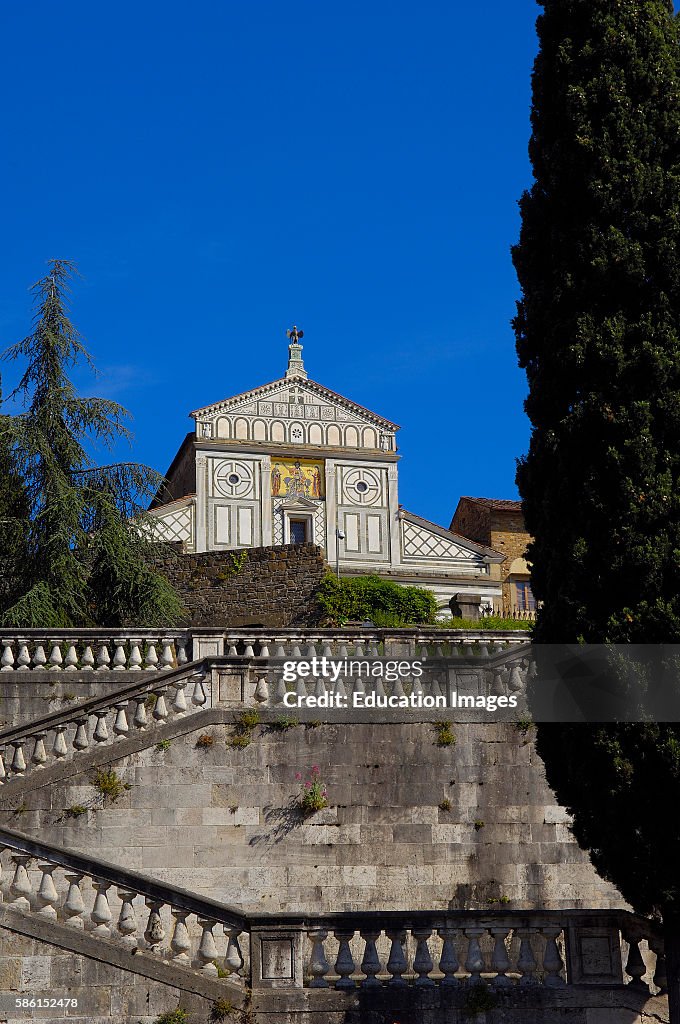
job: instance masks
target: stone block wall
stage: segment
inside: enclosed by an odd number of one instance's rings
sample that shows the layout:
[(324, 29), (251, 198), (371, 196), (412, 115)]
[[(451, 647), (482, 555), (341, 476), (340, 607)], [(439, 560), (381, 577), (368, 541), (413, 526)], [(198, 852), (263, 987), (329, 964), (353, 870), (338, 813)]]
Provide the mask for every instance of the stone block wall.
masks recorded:
[(320, 612), (314, 596), (326, 569), (321, 549), (311, 544), (253, 548), (242, 551), (219, 551), (185, 554), (178, 545), (169, 546), (155, 556), (155, 565), (172, 583), (189, 612), (187, 625), (224, 627), (227, 623), (233, 627), (249, 625), (276, 626), (312, 625), (318, 621)]
[[(112, 748), (110, 764), (129, 787), (115, 802), (102, 798), (93, 784), (94, 771), (78, 761), (71, 777), (13, 796), (3, 791), (0, 819), (13, 828), (60, 847), (82, 852), (254, 913), (351, 911), (369, 909), (609, 908), (625, 905), (615, 889), (600, 879), (570, 833), (568, 816), (555, 802), (530, 739), (512, 724), (454, 724), (455, 743), (439, 747), (437, 730), (429, 722), (297, 722), (266, 710), (243, 749), (230, 744), (232, 711), (218, 707), (202, 711), (177, 725), (167, 748), (157, 749), (157, 736), (149, 736), (147, 748), (123, 757)], [(300, 780), (316, 764), (327, 787), (329, 807), (307, 818), (299, 812)], [(74, 819), (66, 812), (75, 805), (88, 810)]]

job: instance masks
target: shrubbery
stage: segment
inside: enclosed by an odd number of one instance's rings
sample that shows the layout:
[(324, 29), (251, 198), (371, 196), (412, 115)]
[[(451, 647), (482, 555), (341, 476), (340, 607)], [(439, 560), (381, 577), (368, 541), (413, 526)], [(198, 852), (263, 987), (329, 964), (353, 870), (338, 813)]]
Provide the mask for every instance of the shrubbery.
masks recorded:
[(436, 599), (430, 591), (417, 587), (405, 587), (376, 576), (369, 576), (339, 579), (335, 575), (327, 574), (322, 581), (317, 596), (328, 623), (334, 625), (341, 625), (350, 620), (370, 620), (377, 626), (399, 626), (434, 622), (437, 611)]

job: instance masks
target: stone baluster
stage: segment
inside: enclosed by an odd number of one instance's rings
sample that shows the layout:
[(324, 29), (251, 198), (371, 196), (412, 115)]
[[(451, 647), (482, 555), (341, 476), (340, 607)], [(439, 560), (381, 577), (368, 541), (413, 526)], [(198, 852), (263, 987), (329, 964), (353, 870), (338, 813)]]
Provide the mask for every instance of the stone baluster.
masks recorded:
[(228, 641), (227, 657), (235, 658), (238, 656), (236, 639), (230, 638)]
[(628, 955), (625, 967), (625, 971), (632, 979), (627, 987), (641, 991), (648, 992), (648, 986), (642, 980), (643, 975), (646, 973), (647, 969), (639, 949), (639, 937), (631, 933), (627, 933), (623, 936), (629, 944), (629, 948)]
[(49, 659), (49, 670), (56, 671), (61, 671), (62, 669), (63, 660), (60, 643), (55, 640), (51, 642), (51, 651)]
[(140, 648), (142, 641), (138, 638), (130, 638), (128, 642), (130, 652), (128, 662), (128, 671), (141, 671), (143, 660)]
[(322, 644), (322, 656), (330, 659), (333, 658), (332, 648), (331, 644), (328, 640), (324, 640)]
[(32, 858), (30, 856), (21, 854), (14, 854), (11, 858), (15, 865), (14, 875), (9, 888), (12, 898), (9, 905), (18, 910), (30, 910), (30, 897), (32, 893), (32, 884), (28, 873), (27, 866), (30, 862)]
[(477, 647), (478, 647), (479, 655), (484, 658), (488, 658), (490, 656), (489, 652), (488, 643), (485, 641), (479, 641)]
[(361, 971), (367, 976), (361, 983), (363, 988), (378, 987), (380, 983), (375, 976), (381, 971), (381, 965), (377, 951), (376, 942), (380, 934), (380, 931), (361, 931), (360, 933), (365, 943), (364, 953), (361, 965)]
[(121, 901), (121, 906), (117, 925), (117, 929), (121, 936), (123, 943), (132, 949), (137, 947), (137, 921), (133, 901), (137, 895), (135, 891), (123, 889), (118, 889), (118, 895)]
[(249, 640), (244, 641), (245, 645), (243, 657), (246, 658), (254, 658), (255, 656), (254, 654), (253, 641)]
[(349, 658), (347, 645), (344, 642), (339, 644), (338, 651), (338, 660), (346, 660)]
[(306, 649), (305, 658), (309, 660), (317, 656), (316, 646), (313, 642), (309, 642)]
[(67, 727), (66, 725), (57, 725), (55, 728), (55, 734), (52, 749), (52, 754), (55, 758), (60, 759), (67, 756), (68, 750), (65, 735)]
[(336, 974), (339, 975), (339, 980), (335, 984), (336, 989), (345, 990), (356, 989), (355, 981), (351, 977), (356, 969), (353, 957), (350, 948), (350, 943), (354, 935), (354, 931), (349, 931), (335, 930), (334, 935), (339, 945), (337, 956), (334, 969)]
[(95, 663), (92, 647), (88, 644), (84, 648), (82, 656), (80, 660), (80, 671), (92, 671)]
[(173, 639), (166, 637), (161, 639), (161, 644), (160, 671), (167, 671), (173, 668), (175, 664), (175, 660), (173, 646)]
[(290, 657), (294, 660), (298, 660), (302, 658), (301, 649), (298, 641), (294, 641), (293, 644)]
[(268, 699), (267, 671), (266, 668), (259, 668), (255, 670), (257, 681), (254, 693), (254, 699), (260, 703), (265, 703)]
[(127, 717), (127, 713), (128, 701), (122, 701), (114, 705), (114, 709), (116, 713), (113, 726), (113, 731), (116, 736), (123, 737), (127, 735), (129, 731), (129, 725)]
[(47, 661), (43, 645), (39, 643), (35, 647), (32, 660), (34, 670), (39, 670), (43, 668)]
[(58, 893), (51, 875), (58, 865), (47, 862), (39, 862), (38, 866), (42, 873), (41, 881), (37, 893), (37, 900), (41, 907), (37, 914), (41, 917), (50, 920), (56, 920), (57, 916)]
[(480, 974), (484, 969), (484, 959), (481, 950), (479, 940), (481, 936), (485, 934), (486, 929), (480, 928), (465, 928), (464, 934), (468, 940), (468, 946), (465, 967), (469, 974), (468, 985), (481, 984)]
[(422, 644), (420, 650), (419, 659), (422, 663), (428, 659), (429, 654), (427, 645)]
[(190, 642), (190, 638), (185, 636), (179, 638), (175, 641), (176, 647), (176, 661), (178, 667), (188, 663), (189, 659), (187, 652), (187, 647)]
[(11, 766), (12, 774), (21, 775), (26, 771), (26, 763), (24, 753), (24, 740), (16, 740), (11, 742), (14, 752), (12, 759)]
[(460, 985), (459, 980), (454, 976), (459, 969), (459, 963), (454, 943), (455, 931), (453, 928), (445, 927), (438, 930), (438, 933), (443, 942), (439, 963), (439, 969), (444, 975), (440, 985), (451, 987), (455, 987)]
[(18, 653), (16, 661), (16, 671), (25, 671), (29, 670), (31, 662), (28, 646), (24, 640), (18, 640)]
[[(512, 986), (512, 982), (507, 976), (507, 972), (511, 966), (506, 944), (506, 941), (510, 930), (508, 927), (490, 928), (490, 933), (494, 940), (494, 945), (491, 957), (491, 971), (495, 972), (496, 976), (492, 983), (495, 988), (506, 988)], [(558, 928), (556, 934), (560, 934)]]
[(83, 873), (66, 873), (65, 877), (69, 885), (67, 896), (63, 906), (63, 914), (66, 924), (73, 928), (84, 929), (84, 924), (83, 915), (85, 911), (85, 907), (80, 886), (83, 878)]
[(335, 693), (339, 695), (343, 699), (347, 697), (347, 691), (345, 686), (345, 682), (342, 676), (339, 676), (335, 684)]
[(320, 673), (316, 678), (314, 690), (315, 696), (320, 697), (326, 694), (327, 687), (327, 683), (325, 678)]
[(543, 969), (544, 973), (543, 984), (550, 987), (558, 987), (565, 984), (562, 973), (564, 966), (557, 942), (558, 938), (562, 932), (561, 927), (549, 927), (541, 929), (546, 941), (543, 959)]
[(285, 647), (283, 643), (279, 642), (276, 646), (274, 656), (277, 659), (285, 659), (286, 657)]
[(3, 652), (0, 658), (0, 671), (5, 672), (9, 672), (14, 671), (14, 665), (13, 640), (2, 639), (3, 648)]
[(87, 717), (83, 717), (76, 720), (76, 730), (73, 742), (73, 747), (77, 750), (86, 750), (89, 746), (89, 740), (87, 731), (88, 719)]
[(127, 663), (127, 657), (125, 649), (126, 642), (124, 638), (117, 638), (112, 641), (114, 646), (113, 667), (113, 671), (125, 671)]
[(223, 925), (223, 929), (224, 933), (227, 938), (227, 949), (224, 963), (230, 974), (238, 975), (242, 968), (244, 962), (238, 939), (241, 932), (239, 928), (233, 928)]
[(519, 982), (520, 986), (533, 986), (539, 984), (535, 976), (536, 962), (531, 943), (531, 931), (528, 929), (518, 929), (514, 932), (520, 940), (520, 946), (519, 957), (517, 963), (517, 970), (521, 976)]
[(261, 639), (260, 644), (259, 657), (265, 659), (269, 659), (270, 655), (269, 646), (269, 642), (265, 639)]
[(68, 641), (67, 653), (64, 661), (65, 667), (65, 671), (78, 671), (78, 657), (75, 642)]
[(99, 648), (96, 659), (97, 667), (96, 671), (100, 672), (105, 671), (109, 671), (110, 657), (106, 643), (102, 643)]
[(295, 691), (297, 696), (304, 698), (307, 696), (307, 691), (305, 678), (298, 676), (296, 678)]
[(375, 678), (374, 685), (376, 695), (381, 696), (386, 696), (386, 693), (384, 685), (382, 676), (378, 676)]
[(160, 912), (163, 902), (151, 899), (147, 899), (146, 904), (149, 911), (149, 915), (145, 931), (144, 936), (148, 944), (153, 947), (161, 943), (165, 935)]
[(393, 695), (397, 697), (401, 697), (405, 695), (405, 693), (401, 677), (398, 673), (397, 677), (393, 684)]
[(407, 984), (402, 976), (408, 969), (408, 963), (405, 952), (406, 933), (404, 929), (391, 929), (386, 932), (387, 936), (391, 942), (391, 946), (388, 960), (386, 966), (387, 972), (392, 976), (388, 985), (405, 987)]
[(190, 965), (191, 961), (190, 950), (191, 952), (191, 943), (186, 922), (188, 911), (173, 908), (171, 912), (175, 920), (172, 939), (170, 944), (173, 952), (173, 961), (183, 964)]
[(94, 741), (98, 743), (108, 742), (109, 738), (109, 734), (106, 719), (110, 709), (105, 709), (103, 710), (96, 710), (94, 713), (97, 719), (96, 725), (94, 730), (93, 737)]
[(413, 963), (413, 970), (418, 976), (415, 982), (415, 986), (430, 986), (434, 985), (433, 980), (428, 976), (434, 967), (428, 944), (428, 940), (432, 933), (432, 929), (413, 929), (412, 934), (416, 941), (416, 951)]
[(214, 922), (204, 918), (198, 918), (198, 923), (202, 930), (202, 934), (198, 950), (198, 958), (201, 964), (201, 969), (205, 974), (215, 976), (219, 975), (215, 961), (218, 955), (213, 932)]
[(141, 694), (131, 698), (135, 701), (136, 707), (133, 722), (134, 727), (138, 729), (145, 729), (148, 723), (147, 710), (146, 706), (147, 694)]
[(175, 691), (171, 706), (176, 715), (181, 715), (185, 713), (187, 709), (187, 704), (185, 691), (186, 687), (186, 682), (182, 680), (173, 684)]
[(666, 968), (666, 962), (664, 950), (664, 944), (662, 939), (650, 938), (649, 943), (650, 949), (656, 954), (656, 963), (653, 981), (654, 986), (659, 990), (658, 995), (667, 995), (668, 987)]
[(328, 935), (328, 931), (324, 929), (317, 929), (308, 933), (312, 941), (313, 945), (310, 963), (310, 973), (312, 977), (309, 988), (329, 988), (328, 983), (325, 979), (325, 975), (329, 972), (330, 966), (326, 958), (323, 944)]
[(442, 643), (435, 643), (435, 657), (440, 660), (444, 660), (445, 656)]
[(94, 924), (91, 934), (103, 937), (109, 937), (111, 934), (110, 922), (112, 918), (112, 914), (109, 906), (107, 893), (112, 884), (104, 880), (93, 879), (93, 884), (96, 894), (93, 908), (91, 912), (90, 917)]
[(192, 678), (194, 685), (192, 695), (192, 703), (197, 706), (203, 706), (207, 701), (207, 695), (203, 683), (203, 676), (199, 674), (195, 674)]
[(524, 682), (521, 667), (517, 662), (511, 667), (508, 683), (508, 690), (513, 694), (521, 693), (524, 689)]
[(153, 708), (153, 718), (158, 722), (164, 722), (169, 716), (168, 710), (165, 697), (166, 691), (166, 687), (153, 691), (157, 698)]
[(364, 657), (364, 649), (362, 644), (360, 640), (357, 640), (354, 645), (354, 657), (361, 659)]
[(45, 748), (45, 738), (47, 733), (43, 731), (35, 734), (34, 748), (31, 761), (37, 768), (45, 764), (47, 760), (47, 756)]
[(147, 671), (153, 671), (157, 670), (158, 662), (158, 656), (156, 650), (156, 640), (147, 640), (147, 647), (145, 655), (144, 668)]

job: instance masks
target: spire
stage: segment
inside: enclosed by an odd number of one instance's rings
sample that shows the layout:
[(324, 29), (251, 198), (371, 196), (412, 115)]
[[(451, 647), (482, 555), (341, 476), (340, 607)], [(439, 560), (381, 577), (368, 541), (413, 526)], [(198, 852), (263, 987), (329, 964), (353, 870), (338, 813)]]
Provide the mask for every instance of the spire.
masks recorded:
[(286, 332), (290, 342), (288, 347), (289, 357), (287, 370), (285, 374), (286, 378), (295, 377), (307, 378), (307, 376), (302, 359), (302, 351), (303, 347), (300, 343), (300, 340), (303, 336), (304, 332), (299, 330), (295, 325)]

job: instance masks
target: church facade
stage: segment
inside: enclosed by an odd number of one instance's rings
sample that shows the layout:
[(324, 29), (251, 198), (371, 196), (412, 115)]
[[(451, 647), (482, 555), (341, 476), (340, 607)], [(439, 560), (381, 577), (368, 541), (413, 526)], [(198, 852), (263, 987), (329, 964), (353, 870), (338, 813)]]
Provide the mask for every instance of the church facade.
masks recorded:
[(451, 598), (479, 595), (483, 606), (490, 607), (501, 595), (499, 566), (505, 555), (402, 509), (398, 499), (397, 424), (308, 379), (302, 359), (301, 332), (291, 329), (288, 366), (282, 378), (190, 413), (196, 428), (187, 435), (165, 476), (168, 482), (150, 506), (159, 539), (183, 542), (186, 551), (239, 550), (262, 546), (313, 543), (321, 547), (330, 566), (342, 576), (376, 574), (402, 584), (424, 586), (435, 593), (441, 613), (448, 614)]

